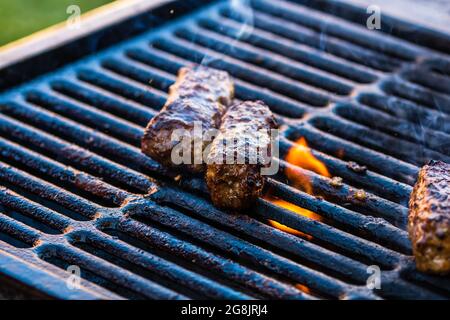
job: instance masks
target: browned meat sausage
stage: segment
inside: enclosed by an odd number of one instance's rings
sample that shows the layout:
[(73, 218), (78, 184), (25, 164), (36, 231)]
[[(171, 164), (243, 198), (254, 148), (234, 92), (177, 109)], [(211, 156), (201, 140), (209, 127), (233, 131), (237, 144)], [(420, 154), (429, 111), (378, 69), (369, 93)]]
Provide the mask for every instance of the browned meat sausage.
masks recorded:
[(440, 161), (432, 161), (422, 168), (419, 174), (418, 180), (413, 190), (409, 205), (410, 210), (408, 228), (409, 234), (412, 241), (415, 258), (417, 267), (420, 271), (439, 274), (446, 274), (450, 273), (450, 165)]
[[(211, 145), (208, 161), (206, 179), (213, 203), (218, 207), (236, 210), (247, 208), (261, 194), (264, 184), (264, 179), (260, 171), (263, 166), (260, 160), (251, 162), (247, 150), (251, 147), (257, 146), (258, 151), (265, 147), (267, 154), (270, 158), (270, 130), (276, 127), (276, 123), (270, 110), (263, 102), (248, 102), (232, 105), (223, 117), (219, 134)], [(266, 139), (258, 140), (253, 133), (259, 132), (266, 132)], [(231, 161), (225, 163), (227, 156)], [(228, 143), (233, 140), (237, 143)], [(244, 163), (238, 159), (244, 159)]]
[[(175, 84), (171, 86), (166, 104), (160, 112), (148, 124), (143, 137), (141, 145), (143, 152), (166, 166), (176, 166), (171, 159), (172, 149), (179, 143), (176, 141), (172, 141), (172, 133), (177, 129), (184, 129), (190, 132), (193, 138), (194, 121), (201, 123), (203, 133), (209, 130), (218, 128), (220, 124), (220, 120), (228, 105), (230, 105), (234, 95), (234, 85), (232, 80), (226, 72), (200, 66), (192, 68), (181, 68), (179, 72), (177, 80)], [(202, 172), (205, 168), (204, 164), (199, 163), (195, 164), (193, 160), (194, 151), (192, 142), (192, 153), (191, 163), (184, 166), (187, 169), (194, 172)]]

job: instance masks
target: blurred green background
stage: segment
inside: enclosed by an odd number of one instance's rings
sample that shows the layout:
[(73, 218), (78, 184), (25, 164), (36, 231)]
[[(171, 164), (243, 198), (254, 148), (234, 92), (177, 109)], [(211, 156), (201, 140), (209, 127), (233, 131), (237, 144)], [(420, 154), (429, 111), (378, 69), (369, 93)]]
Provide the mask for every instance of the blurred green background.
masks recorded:
[(68, 5), (79, 5), (82, 14), (92, 9), (113, 1), (114, 0), (0, 0), (0, 46), (8, 43), (12, 41), (23, 37), (59, 22), (65, 21), (70, 16), (66, 12)]

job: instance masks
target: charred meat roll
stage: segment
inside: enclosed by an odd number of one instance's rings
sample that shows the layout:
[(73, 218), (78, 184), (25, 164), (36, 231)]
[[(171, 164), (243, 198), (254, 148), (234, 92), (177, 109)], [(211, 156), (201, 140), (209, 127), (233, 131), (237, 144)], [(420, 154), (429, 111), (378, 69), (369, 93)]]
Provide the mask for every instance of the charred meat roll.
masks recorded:
[[(217, 70), (201, 66), (191, 68), (185, 67), (180, 69), (176, 82), (171, 86), (166, 104), (159, 113), (148, 123), (143, 136), (141, 146), (143, 152), (166, 166), (175, 166), (182, 165), (187, 169), (193, 172), (203, 172), (205, 168), (203, 161), (194, 161), (194, 138), (199, 142), (201, 152), (206, 145), (201, 138), (203, 133), (220, 126), (220, 120), (226, 109), (230, 105), (234, 95), (234, 84), (227, 72)], [(190, 160), (183, 164), (175, 163), (171, 157), (173, 148), (180, 143), (172, 135), (176, 129), (185, 130), (191, 134), (191, 155)], [(200, 132), (194, 133), (194, 124), (201, 124)]]
[(408, 229), (412, 244), (418, 270), (431, 273), (440, 274), (450, 274), (450, 165), (440, 161), (431, 161), (428, 165), (424, 166), (421, 170), (413, 190), (409, 204), (409, 210)]
[[(248, 101), (231, 106), (224, 115), (218, 136), (214, 139), (210, 147), (207, 163), (206, 181), (211, 194), (211, 198), (215, 206), (238, 211), (249, 207), (256, 198), (260, 196), (264, 185), (264, 178), (261, 173), (261, 168), (268, 166), (271, 155), (271, 130), (277, 126), (274, 118), (268, 107), (261, 101), (252, 102)], [(261, 155), (265, 155), (265, 161)]]

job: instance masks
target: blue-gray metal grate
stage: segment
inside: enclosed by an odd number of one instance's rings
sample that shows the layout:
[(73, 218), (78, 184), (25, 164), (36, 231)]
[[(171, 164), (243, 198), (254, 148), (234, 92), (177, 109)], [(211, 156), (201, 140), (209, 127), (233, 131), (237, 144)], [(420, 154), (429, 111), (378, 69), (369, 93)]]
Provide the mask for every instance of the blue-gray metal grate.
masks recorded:
[[(251, 12), (222, 1), (35, 80), (0, 96), (0, 273), (53, 297), (86, 299), (131, 298), (181, 299), (190, 298), (215, 298), (236, 299), (259, 298), (303, 299), (450, 298), (450, 280), (416, 272), (405, 227), (408, 198), (418, 170), (430, 158), (450, 162), (450, 60), (443, 54), (389, 35), (371, 31), (344, 19), (303, 6), (300, 1), (253, 0)], [(268, 103), (284, 127), (281, 143), (283, 155), (301, 135), (309, 142), (315, 156), (326, 164), (333, 176), (343, 177), (344, 185), (340, 188), (331, 187), (329, 179), (304, 169), (294, 168), (311, 180), (315, 190), (326, 198), (316, 198), (289, 186), (283, 173), (268, 182), (273, 195), (319, 214), (325, 219), (320, 222), (293, 213), (261, 198), (249, 214), (229, 215), (214, 208), (208, 200), (203, 180), (186, 176), (179, 179), (174, 174), (140, 152), (139, 143), (144, 126), (164, 103), (167, 91), (180, 67), (191, 63), (204, 63), (227, 71), (236, 78), (237, 99), (261, 99)], [(382, 271), (381, 290), (371, 290), (366, 287), (367, 267), (378, 265)], [(71, 290), (65, 281), (72, 275), (65, 270), (71, 265), (80, 266), (83, 279), (79, 290)], [(267, 219), (276, 220), (309, 236), (304, 237), (291, 235), (269, 226)], [(350, 160), (368, 167), (367, 172), (359, 173), (351, 169)], [(357, 200), (353, 194), (362, 187), (368, 195), (364, 201)], [(281, 169), (293, 166), (280, 159)]]

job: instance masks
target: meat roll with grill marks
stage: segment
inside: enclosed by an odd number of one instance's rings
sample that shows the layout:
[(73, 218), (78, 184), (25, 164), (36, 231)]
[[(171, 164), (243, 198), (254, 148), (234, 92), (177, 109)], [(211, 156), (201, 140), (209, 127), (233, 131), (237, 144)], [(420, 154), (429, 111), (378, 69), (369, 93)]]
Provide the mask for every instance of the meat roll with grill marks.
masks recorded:
[(409, 214), (408, 229), (412, 244), (418, 270), (431, 273), (440, 274), (450, 274), (450, 165), (440, 161), (432, 161), (422, 168), (419, 174), (418, 180), (414, 187), (411, 197), (409, 205), (410, 210)]
[(268, 107), (261, 101), (252, 102), (248, 101), (231, 106), (223, 117), (219, 133), (211, 145), (208, 157), (206, 179), (213, 203), (218, 207), (235, 210), (241, 210), (249, 207), (261, 193), (264, 185), (264, 178), (261, 173), (261, 169), (269, 163), (259, 156), (255, 159), (255, 152), (266, 155), (266, 159), (270, 160), (271, 154), (271, 130), (277, 126), (274, 118)]
[[(192, 138), (200, 139), (201, 137), (194, 133), (194, 123), (200, 123), (202, 127), (200, 135), (212, 129), (217, 129), (220, 125), (220, 120), (226, 109), (230, 105), (234, 95), (234, 84), (227, 72), (217, 70), (201, 66), (191, 68), (185, 67), (180, 69), (177, 80), (170, 88), (168, 98), (164, 107), (149, 123), (145, 130), (141, 145), (143, 152), (166, 166), (178, 166), (172, 160), (171, 156), (173, 148), (180, 142), (172, 141), (172, 133), (179, 128), (190, 132)], [(188, 170), (194, 172), (203, 172), (205, 167), (204, 163), (194, 163), (194, 144), (192, 139), (191, 146), (191, 161), (187, 164), (181, 164)], [(206, 146), (206, 142), (200, 142), (201, 150)]]

